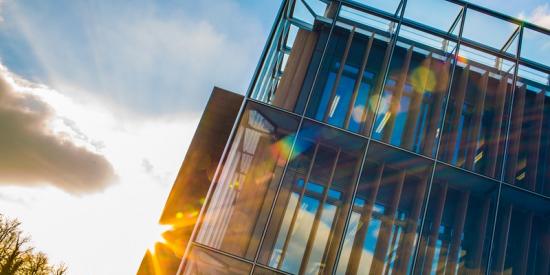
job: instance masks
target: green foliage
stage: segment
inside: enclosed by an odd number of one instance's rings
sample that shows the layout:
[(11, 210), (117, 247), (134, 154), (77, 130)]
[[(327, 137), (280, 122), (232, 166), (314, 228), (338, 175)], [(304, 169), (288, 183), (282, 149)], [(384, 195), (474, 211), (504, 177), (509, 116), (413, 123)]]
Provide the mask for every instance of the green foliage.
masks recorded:
[(16, 275), (20, 274), (31, 275), (59, 275), (66, 274), (67, 268), (64, 264), (56, 265), (50, 264), (46, 255), (41, 252), (36, 252), (34, 248), (30, 245), (30, 238), (24, 234), (20, 228), (21, 223), (15, 219), (11, 220), (0, 214), (0, 275)]

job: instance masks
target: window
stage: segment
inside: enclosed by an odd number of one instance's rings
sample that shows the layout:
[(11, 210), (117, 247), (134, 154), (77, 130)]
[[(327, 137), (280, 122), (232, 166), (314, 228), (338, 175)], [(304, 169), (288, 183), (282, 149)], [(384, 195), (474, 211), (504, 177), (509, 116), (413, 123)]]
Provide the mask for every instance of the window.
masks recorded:
[(410, 270), (420, 223), (420, 217), (423, 209), (425, 194), (427, 190), (433, 162), (387, 146), (371, 140), (364, 169), (361, 175), (347, 231), (344, 236), (344, 240), (339, 262), (336, 267), (336, 274), (383, 274), (390, 273), (405, 274)]
[(286, 162), (289, 156), (298, 123), (297, 118), (254, 103), (249, 103), (244, 113), (218, 179), (196, 240), (200, 243), (242, 257), (253, 259), (256, 253), (258, 244), (266, 222), (268, 214)]
[(491, 177), (499, 179), (503, 161), (505, 140), (510, 107), (514, 63), (510, 61), (499, 58), (462, 46), (459, 55), (451, 90), (440, 150), (439, 160)]
[(415, 274), (480, 274), (485, 273), (489, 252), (498, 186), (498, 182), (487, 179), (446, 165), (438, 164), (436, 170), (427, 208), (426, 216), (419, 246)]
[(502, 189), (498, 215), (496, 226), (491, 263), (491, 272), (501, 274), (548, 274), (550, 270), (550, 200), (504, 184)]
[(366, 141), (357, 137), (347, 135), (338, 131), (312, 122), (306, 121), (299, 133), (296, 147), (297, 151), (293, 153), (293, 159), (289, 164), (270, 224), (262, 247), (260, 263), (291, 273), (312, 274), (328, 272), (334, 261), (345, 222), (346, 213), (349, 209), (350, 201), (359, 172), (364, 148)]
[[(378, 140), (429, 156), (434, 156), (441, 125), (441, 120), (450, 77), (450, 69), (454, 59), (453, 52), (455, 51), (456, 43), (404, 26), (400, 32), (390, 65), (390, 72), (380, 99), (380, 105), (376, 118), (373, 137)], [(421, 43), (412, 41), (423, 41)]]
[(369, 32), (353, 27), (349, 29), (340, 26), (335, 29), (329, 41), (325, 58), (321, 67), (306, 114), (311, 118), (364, 135), (368, 135), (376, 102), (375, 92), (376, 82), (381, 75), (383, 70), (382, 65), (384, 57), (387, 53), (387, 43), (389, 39), (382, 35)]

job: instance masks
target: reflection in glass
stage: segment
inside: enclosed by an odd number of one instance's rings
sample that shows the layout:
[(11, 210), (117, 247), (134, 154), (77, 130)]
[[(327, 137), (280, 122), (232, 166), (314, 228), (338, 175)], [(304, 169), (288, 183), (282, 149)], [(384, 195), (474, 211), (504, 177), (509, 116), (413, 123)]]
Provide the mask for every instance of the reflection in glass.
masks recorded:
[(366, 163), (360, 179), (357, 194), (353, 204), (352, 214), (347, 231), (344, 236), (344, 241), (339, 262), (336, 267), (336, 274), (388, 274), (392, 273), (403, 274), (409, 272), (412, 265), (412, 258), (417, 239), (417, 230), (429, 179), (432, 162), (372, 141), (368, 151)]
[(233, 258), (196, 246), (192, 246), (184, 268), (182, 274), (187, 275), (228, 275), (245, 275), (250, 273), (251, 265)]
[(498, 189), (498, 183), (445, 165), (438, 165), (432, 187), (418, 253), (415, 274), (484, 274), (488, 258), (491, 232), (494, 219), (494, 206)]
[(254, 257), (263, 228), (273, 201), (275, 191), (279, 183), (282, 172), (290, 152), (298, 122), (296, 118), (264, 106), (250, 103), (244, 113), (215, 188), (202, 225), (198, 233), (196, 241), (208, 246), (250, 259)]
[(448, 88), (450, 70), (456, 43), (448, 40), (426, 34), (408, 27), (403, 27), (396, 45), (390, 65), (390, 73), (385, 85), (372, 136), (377, 139), (409, 150), (431, 156), (435, 155), (435, 146), (439, 132), (445, 96)]
[(520, 66), (519, 74), (520, 76), (516, 85), (516, 90), (514, 96), (514, 104), (512, 108), (512, 115), (509, 139), (509, 146), (505, 181), (511, 184), (533, 191), (547, 195), (550, 195), (550, 90), (549, 75), (530, 69), (526, 67)]
[(495, 274), (550, 274), (550, 200), (506, 185), (503, 185), (502, 192), (499, 208), (491, 260), (491, 271)]
[(514, 63), (510, 61), (479, 52), (465, 46), (461, 47), (450, 94), (449, 101), (440, 150), (440, 160), (490, 177), (499, 178), (503, 159), (504, 152), (508, 113), (511, 95)]
[(273, 38), (270, 43), (252, 88), (250, 97), (263, 102), (301, 114), (303, 110), (309, 91), (307, 83), (311, 81), (319, 65), (322, 53), (327, 41), (329, 30), (331, 25), (329, 19), (336, 5), (328, 5), (324, 2), (319, 0), (309, 1), (307, 8), (302, 1), (291, 1), (289, 5), (284, 5), (283, 16), (276, 24)]
[(253, 273), (255, 275), (280, 275), (284, 273), (282, 273), (276, 272), (272, 270), (258, 266), (255, 266)]
[(260, 262), (269, 266), (292, 273), (307, 274), (316, 274), (330, 271), (328, 267), (332, 266), (335, 259), (340, 237), (344, 226), (346, 214), (353, 189), (359, 172), (365, 141), (356, 137), (341, 133), (333, 129), (306, 121), (299, 133), (293, 160), (289, 164), (270, 224), (261, 251)]
[(308, 116), (351, 131), (367, 135), (369, 131), (376, 103), (375, 90), (378, 79), (382, 74), (382, 67), (384, 56), (388, 54), (388, 38), (379, 34), (364, 31), (354, 27), (349, 30), (343, 27), (337, 27), (334, 31), (328, 44), (327, 51), (316, 82), (307, 112)]

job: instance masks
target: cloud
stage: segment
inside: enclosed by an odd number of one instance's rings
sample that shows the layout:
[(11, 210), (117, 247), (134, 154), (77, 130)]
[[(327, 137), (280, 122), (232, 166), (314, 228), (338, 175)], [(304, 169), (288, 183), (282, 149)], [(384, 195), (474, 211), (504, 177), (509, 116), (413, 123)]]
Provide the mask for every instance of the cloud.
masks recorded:
[[(0, 184), (13, 184), (29, 186), (44, 184), (50, 184), (72, 194), (81, 194), (99, 191), (107, 187), (116, 178), (113, 168), (106, 158), (82, 146), (77, 146), (69, 137), (53, 133), (48, 126), (55, 114), (53, 108), (36, 95), (19, 92), (6, 69), (2, 68), (0, 74)], [(69, 123), (69, 127), (77, 129), (76, 125)], [(85, 137), (84, 133), (77, 132), (81, 137)]]
[(550, 29), (550, 4), (546, 3), (545, 4), (535, 7), (529, 15), (526, 15), (525, 12), (521, 12), (518, 17), (521, 19), (528, 21), (545, 28)]
[[(214, 84), (243, 94), (251, 78), (267, 33), (268, 27), (259, 19), (260, 15), (247, 13), (243, 5), (233, 0), (187, 1), (163, 1), (137, 0), (132, 2), (116, 1), (59, 1), (54, 4), (37, 1), (9, 1), (5, 8), (4, 33), (9, 33), (6, 41), (19, 41), (12, 48), (21, 48), (24, 44), (29, 50), (25, 52), (12, 51), (5, 65), (26, 77), (38, 80), (74, 99), (97, 100), (126, 115), (196, 114), (202, 110)], [(22, 74), (29, 69), (16, 70), (20, 59), (43, 71), (42, 73)], [(26, 61), (34, 56), (36, 62)], [(7, 44), (0, 47), (11, 47)]]

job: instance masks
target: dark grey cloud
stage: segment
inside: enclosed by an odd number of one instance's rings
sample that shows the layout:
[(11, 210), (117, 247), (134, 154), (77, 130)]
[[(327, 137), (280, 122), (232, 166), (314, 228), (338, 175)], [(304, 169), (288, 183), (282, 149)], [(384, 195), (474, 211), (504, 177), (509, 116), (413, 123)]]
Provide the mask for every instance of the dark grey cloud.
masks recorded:
[(116, 177), (112, 166), (105, 157), (78, 146), (66, 139), (50, 132), (47, 127), (48, 122), (55, 114), (52, 108), (39, 98), (33, 95), (15, 92), (7, 82), (4, 75), (0, 75), (0, 184), (36, 185), (45, 183), (50, 184), (72, 194), (83, 194), (102, 190), (112, 183)]

